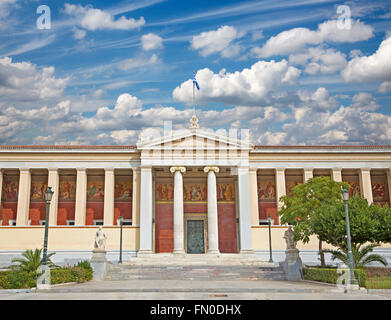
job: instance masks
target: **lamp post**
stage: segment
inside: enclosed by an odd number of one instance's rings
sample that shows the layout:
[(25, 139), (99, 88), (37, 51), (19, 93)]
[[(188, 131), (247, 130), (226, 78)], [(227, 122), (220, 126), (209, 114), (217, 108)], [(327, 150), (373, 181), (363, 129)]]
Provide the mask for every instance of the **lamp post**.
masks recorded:
[(270, 255), (269, 262), (273, 263), (272, 255), (272, 251), (271, 234), (271, 217), (269, 213), (267, 218), (268, 222), (269, 236), (269, 253)]
[(46, 266), (47, 260), (47, 250), (48, 236), (49, 216), (50, 204), (52, 197), (54, 193), (51, 189), (49, 186), (45, 193), (46, 207), (46, 214), (45, 229), (44, 240), (43, 257), (43, 261), (42, 265), (45, 266)]
[(122, 232), (123, 220), (123, 216), (120, 216), (120, 220), (119, 218), (120, 222), (120, 252), (119, 263), (122, 263)]
[(341, 195), (344, 203), (345, 214), (346, 228), (347, 239), (348, 253), (349, 264), (350, 272), (350, 284), (357, 284), (357, 282), (354, 276), (354, 263), (352, 253), (351, 239), (350, 230), (350, 226), (348, 209), (348, 205), (349, 193), (348, 191), (344, 186), (341, 191)]

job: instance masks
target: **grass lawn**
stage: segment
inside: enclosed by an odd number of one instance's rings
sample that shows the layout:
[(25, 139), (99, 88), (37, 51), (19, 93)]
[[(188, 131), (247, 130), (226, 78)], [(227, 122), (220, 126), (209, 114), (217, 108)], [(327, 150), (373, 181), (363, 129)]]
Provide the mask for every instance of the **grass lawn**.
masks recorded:
[(372, 277), (366, 279), (366, 285), (365, 285), (367, 289), (391, 289), (391, 277)]

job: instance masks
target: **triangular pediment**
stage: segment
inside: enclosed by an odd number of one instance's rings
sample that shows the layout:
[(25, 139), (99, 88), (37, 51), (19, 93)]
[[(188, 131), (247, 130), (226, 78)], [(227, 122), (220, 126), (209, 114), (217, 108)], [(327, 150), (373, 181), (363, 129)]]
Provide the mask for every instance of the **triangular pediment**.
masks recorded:
[(170, 134), (163, 137), (159, 137), (152, 139), (139, 141), (136, 146), (140, 150), (147, 150), (160, 149), (164, 150), (175, 149), (226, 149), (247, 150), (251, 150), (254, 146), (252, 144), (246, 141), (238, 139), (234, 137), (221, 135), (208, 131), (199, 129), (195, 129), (191, 130), (182, 130), (178, 132), (173, 132)]

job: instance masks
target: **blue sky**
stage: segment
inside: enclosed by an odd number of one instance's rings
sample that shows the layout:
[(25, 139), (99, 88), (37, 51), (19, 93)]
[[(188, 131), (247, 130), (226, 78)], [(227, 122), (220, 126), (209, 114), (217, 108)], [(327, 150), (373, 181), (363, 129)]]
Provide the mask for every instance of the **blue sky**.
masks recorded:
[[(390, 144), (391, 136), (391, 3), (387, 1), (278, 0), (260, 1), (176, 1), (172, 0), (120, 1), (50, 1), (0, 0), (0, 144), (135, 144), (141, 131), (148, 128), (163, 128), (163, 122), (171, 120), (175, 129), (187, 128), (192, 112), (192, 76), (195, 71), (201, 88), (197, 93), (197, 113), (201, 127), (217, 130), (250, 129), (253, 143), (267, 145), (317, 145)], [(43, 14), (36, 11), (43, 3), (50, 8), (50, 29), (37, 28), (37, 20)]]

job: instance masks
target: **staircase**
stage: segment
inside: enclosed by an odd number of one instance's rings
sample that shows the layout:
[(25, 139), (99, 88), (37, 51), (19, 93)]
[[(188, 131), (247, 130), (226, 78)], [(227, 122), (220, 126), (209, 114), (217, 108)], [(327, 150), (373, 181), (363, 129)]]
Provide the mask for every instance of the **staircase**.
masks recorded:
[(253, 255), (230, 254), (210, 255), (188, 255), (180, 256), (169, 254), (154, 254), (135, 258), (128, 262), (118, 265), (111, 265), (105, 280), (203, 280), (207, 281), (230, 280), (285, 280), (285, 275), (283, 271), (280, 267), (273, 263), (261, 261)]

